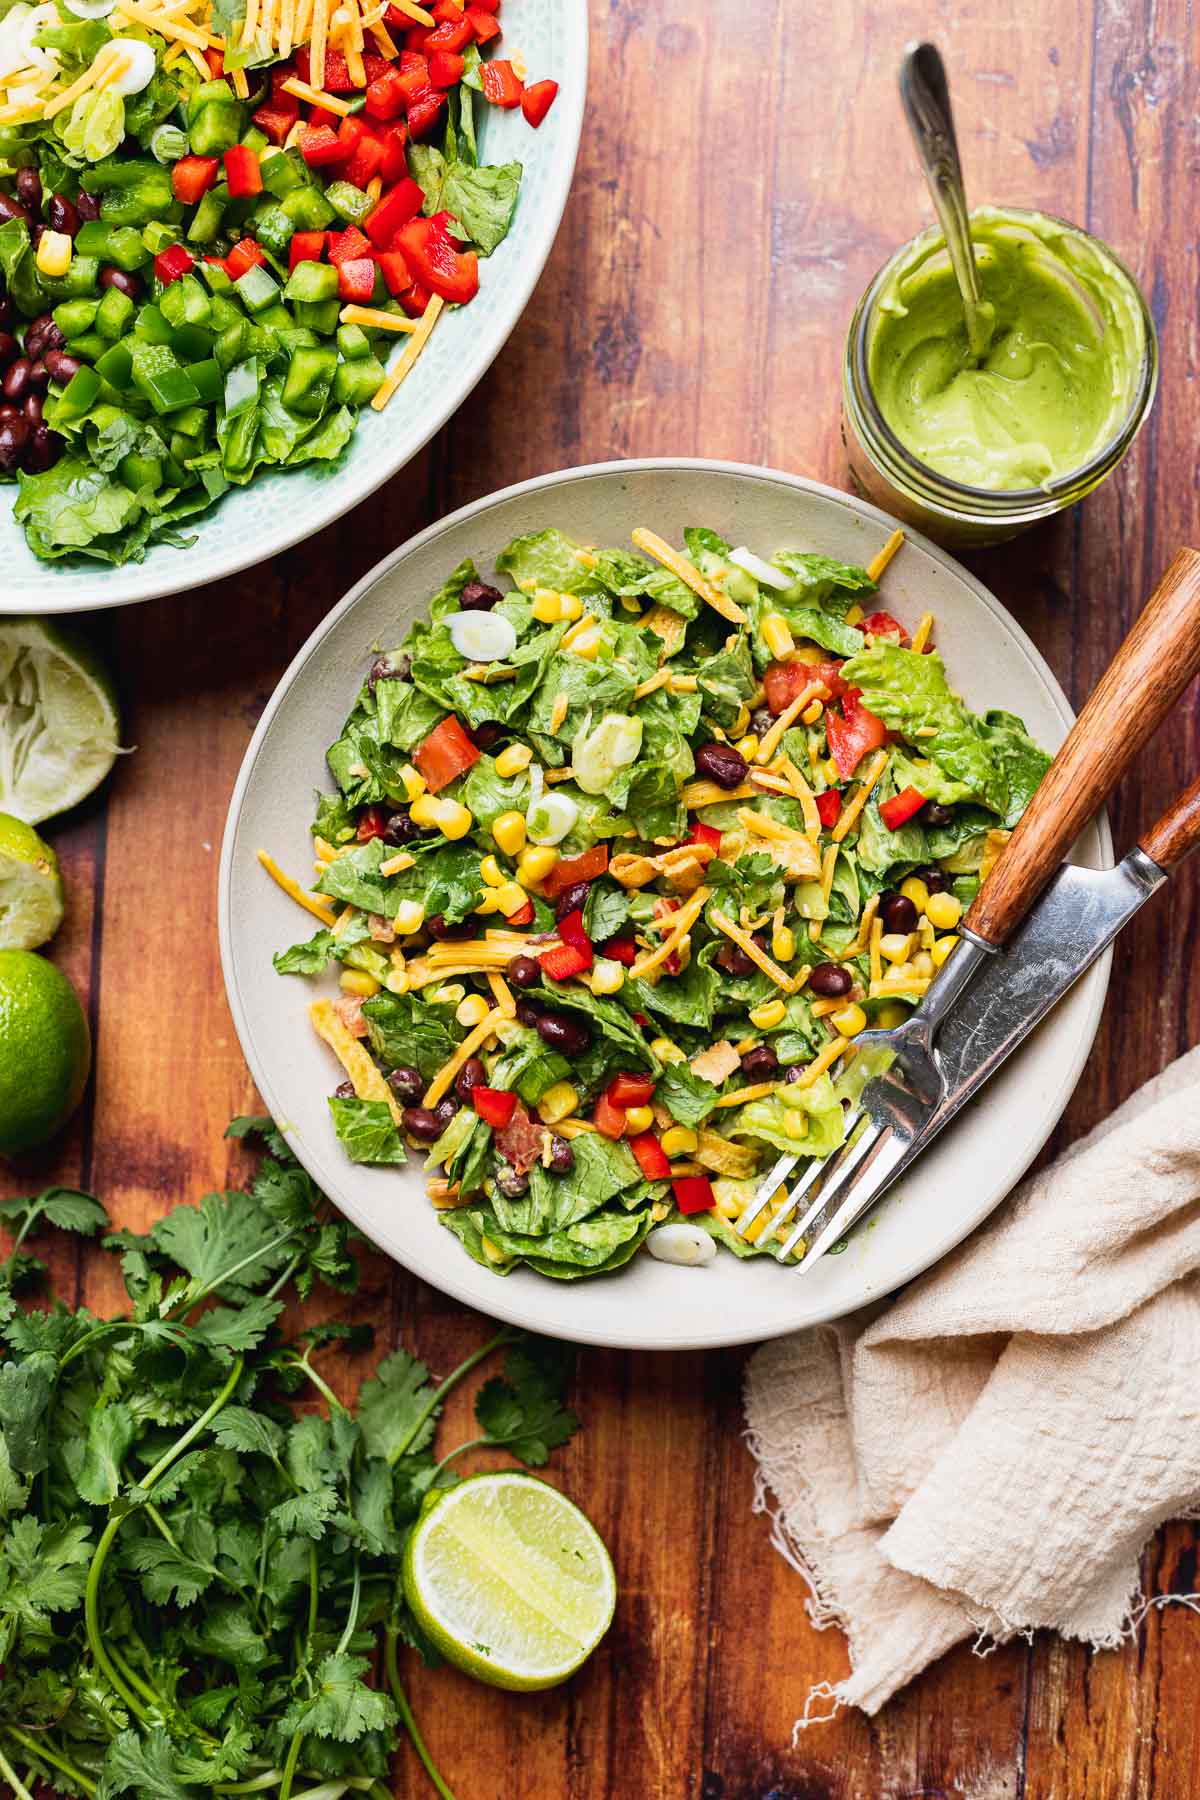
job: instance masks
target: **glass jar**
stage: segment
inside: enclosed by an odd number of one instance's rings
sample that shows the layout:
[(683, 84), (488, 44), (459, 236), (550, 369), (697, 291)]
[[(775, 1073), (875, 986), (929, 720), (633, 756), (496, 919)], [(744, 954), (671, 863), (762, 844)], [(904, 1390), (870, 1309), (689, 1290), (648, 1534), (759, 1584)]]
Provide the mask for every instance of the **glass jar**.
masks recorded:
[(1001, 542), (1073, 505), (1103, 481), (1122, 461), (1147, 415), (1155, 394), (1158, 370), (1157, 339), (1149, 309), (1133, 276), (1107, 246), (1070, 223), (1022, 209), (1002, 208), (1002, 219), (1059, 227), (1088, 246), (1115, 277), (1127, 285), (1130, 298), (1141, 320), (1143, 351), (1127, 415), (1112, 438), (1084, 466), (1036, 487), (993, 489), (965, 485), (922, 462), (897, 436), (879, 409), (870, 380), (870, 353), (878, 300), (903, 264), (943, 245), (941, 232), (935, 226), (900, 247), (875, 276), (857, 305), (848, 332), (843, 363), (842, 434), (853, 484), (863, 495), (948, 548), (973, 548)]

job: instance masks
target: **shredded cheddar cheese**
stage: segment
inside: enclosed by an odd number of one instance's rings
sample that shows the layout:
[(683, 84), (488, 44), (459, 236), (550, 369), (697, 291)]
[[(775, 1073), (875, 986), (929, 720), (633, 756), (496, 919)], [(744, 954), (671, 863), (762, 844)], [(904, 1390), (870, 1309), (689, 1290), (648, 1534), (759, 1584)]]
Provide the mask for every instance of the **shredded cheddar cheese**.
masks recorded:
[(905, 533), (900, 529), (896, 529), (891, 534), (881, 549), (867, 566), (867, 572), (873, 582), (877, 584), (888, 566), (904, 542)]
[(297, 77), (291, 77), (281, 84), (283, 91), (332, 113), (344, 116), (350, 116), (353, 107), (339, 97), (324, 92)]
[(881, 749), (876, 755), (856, 793), (843, 809), (832, 831), (834, 843), (841, 843), (858, 819), (866, 804), (873, 789), (887, 765), (889, 754)]
[(636, 547), (671, 571), (714, 610), (731, 623), (739, 625), (745, 623), (746, 616), (742, 609), (705, 577), (692, 562), (674, 550), (657, 534), (645, 528), (638, 527), (632, 533), (632, 540)]
[(265, 850), (260, 849), (257, 853), (258, 859), (266, 871), (288, 895), (323, 924), (331, 928), (335, 921), (335, 915), (331, 906), (324, 898), (306, 892), (295, 879), (286, 874)]
[(377, 411), (382, 410), (411, 370), (424, 347), (444, 306), (441, 296), (434, 294), (428, 302), (425, 311), (417, 323), (417, 329), (410, 338), (395, 367), (387, 376), (371, 401), (372, 408)]
[(911, 647), (914, 652), (919, 653), (923, 652), (928, 641), (934, 624), (933, 613), (925, 612), (921, 617), (912, 638)]
[(738, 926), (722, 912), (714, 909), (710, 916), (711, 922), (737, 945), (778, 986), (787, 994), (793, 991), (792, 979), (759, 946), (752, 937)]
[(828, 690), (821, 681), (817, 680), (806, 685), (787, 706), (760, 740), (754, 761), (761, 766), (770, 763), (779, 747), (784, 734), (813, 699), (827, 696)]
[(498, 1009), (492, 1009), (482, 1021), (466, 1037), (431, 1082), (425, 1092), (422, 1103), (427, 1108), (433, 1108), (446, 1094), (462, 1066), (483, 1046), (503, 1017)]
[(797, 1085), (802, 1088), (813, 1085), (845, 1052), (849, 1046), (849, 1040), (840, 1036), (824, 1046), (813, 1061), (799, 1078)]
[(711, 890), (701, 884), (679, 910), (666, 915), (660, 924), (670, 923), (671, 928), (666, 938), (653, 951), (637, 960), (629, 970), (629, 979), (638, 979), (660, 966), (681, 944), (698, 917), (710, 895)]

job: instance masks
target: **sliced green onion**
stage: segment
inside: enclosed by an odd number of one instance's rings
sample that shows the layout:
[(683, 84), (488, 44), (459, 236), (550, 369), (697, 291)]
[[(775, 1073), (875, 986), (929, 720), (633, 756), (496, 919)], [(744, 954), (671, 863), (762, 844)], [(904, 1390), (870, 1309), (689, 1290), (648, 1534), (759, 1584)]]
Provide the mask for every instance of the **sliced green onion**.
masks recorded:
[(156, 160), (162, 164), (174, 163), (188, 153), (188, 136), (178, 127), (168, 124), (160, 124), (151, 135), (149, 147)]

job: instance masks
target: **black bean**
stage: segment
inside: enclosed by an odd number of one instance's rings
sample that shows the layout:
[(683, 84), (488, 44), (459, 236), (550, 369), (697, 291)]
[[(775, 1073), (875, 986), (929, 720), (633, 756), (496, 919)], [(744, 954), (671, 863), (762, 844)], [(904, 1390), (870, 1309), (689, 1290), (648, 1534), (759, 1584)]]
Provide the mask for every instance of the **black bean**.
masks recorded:
[(757, 1080), (769, 1079), (777, 1073), (779, 1066), (778, 1059), (774, 1051), (768, 1045), (759, 1045), (743, 1055), (741, 1059), (741, 1070), (748, 1079)]
[(727, 790), (735, 788), (745, 780), (747, 769), (746, 759), (732, 745), (710, 742), (703, 745), (695, 752), (695, 769), (698, 774)]
[(82, 222), (76, 207), (64, 194), (57, 193), (52, 195), (46, 207), (46, 217), (51, 229), (57, 232), (63, 233), (74, 239), (80, 228)]
[(82, 220), (87, 221), (94, 221), (99, 219), (101, 213), (100, 200), (85, 191), (81, 190), (77, 196), (75, 204)]
[(925, 884), (930, 894), (944, 892), (948, 886), (948, 879), (942, 870), (933, 865), (917, 870), (917, 875)]
[(38, 246), (47, 229), (46, 225), (41, 220), (36, 220), (29, 226), (31, 242), (35, 250)]
[(38, 211), (42, 203), (42, 185), (39, 172), (30, 166), (17, 169), (14, 181), (17, 197), (21, 204), (32, 212)]
[(356, 1091), (351, 1081), (345, 1080), (337, 1086), (334, 1092), (334, 1097), (346, 1099), (354, 1097)]
[(412, 818), (408, 808), (401, 808), (387, 818), (383, 834), (384, 842), (390, 845), (400, 845), (414, 840), (422, 834), (420, 828)]
[(544, 1015), (544, 1007), (535, 1000), (524, 997), (516, 1001), (516, 1017), (518, 1022), (528, 1027), (535, 1028)]
[(0, 422), (5, 420), (23, 417), (23, 409), (4, 401), (4, 403), (0, 403)]
[(370, 691), (374, 693), (377, 683), (382, 680), (407, 680), (411, 673), (411, 658), (406, 655), (394, 659), (384, 656), (377, 657), (373, 662), (367, 675), (367, 684)]
[(756, 973), (757, 966), (752, 959), (740, 946), (727, 942), (717, 953), (715, 960), (717, 964), (729, 974), (739, 978), (746, 978)]
[(811, 972), (808, 985), (812, 991), (822, 998), (841, 998), (849, 993), (853, 984), (852, 973), (843, 966), (829, 962), (824, 962), (817, 965)]
[(439, 941), (471, 937), (474, 928), (468, 920), (455, 923), (448, 922), (441, 913), (432, 915), (425, 920), (425, 929), (432, 938)]
[(907, 896), (897, 893), (884, 895), (880, 907), (880, 913), (885, 930), (890, 933), (906, 935), (916, 928), (918, 915), (915, 905)]
[(61, 349), (66, 345), (65, 336), (55, 322), (51, 313), (46, 312), (33, 319), (26, 329), (24, 349), (27, 356), (31, 358), (41, 357), (48, 348)]
[(39, 358), (33, 362), (30, 372), (29, 382), (34, 391), (43, 393), (47, 390), (50, 380), (50, 374), (43, 358)]
[(553, 1172), (559, 1174), (569, 1173), (575, 1166), (575, 1156), (572, 1146), (566, 1138), (556, 1135), (552, 1137), (550, 1167)]
[(529, 1174), (519, 1172), (509, 1164), (502, 1164), (497, 1170), (495, 1177), (496, 1186), (502, 1194), (511, 1199), (523, 1197), (528, 1191), (530, 1184)]
[(390, 1072), (387, 1078), (389, 1087), (401, 1101), (410, 1104), (416, 1100), (424, 1090), (424, 1080), (416, 1069), (406, 1065), (401, 1065)]
[(534, 958), (523, 954), (515, 957), (507, 966), (506, 976), (509, 983), (521, 989), (529, 988), (540, 980), (540, 966)]
[(25, 466), (28, 473), (40, 473), (53, 466), (60, 458), (66, 447), (66, 440), (62, 435), (50, 429), (42, 422), (31, 427), (31, 438)]
[(32, 427), (43, 423), (44, 407), (43, 397), (37, 394), (31, 394), (24, 401), (22, 411), (24, 416)]
[(18, 220), (28, 226), (30, 222), (30, 215), (26, 208), (17, 200), (10, 196), (0, 193), (0, 224), (6, 223), (12, 220)]
[(766, 734), (773, 727), (775, 716), (766, 705), (755, 710), (751, 715), (750, 724), (751, 731), (760, 737)]
[(504, 728), (498, 723), (491, 721), (486, 721), (472, 727), (470, 731), (470, 736), (476, 747), (482, 751), (489, 751), (499, 740), (504, 734)]
[(788, 1067), (784, 1078), (786, 1083), (793, 1084), (800, 1080), (804, 1072), (804, 1065), (801, 1063), (797, 1063)]
[(503, 596), (500, 591), (491, 585), (475, 580), (467, 583), (461, 593), (459, 602), (461, 610), (489, 610), (502, 600)]
[(142, 289), (141, 279), (134, 273), (125, 271), (113, 266), (105, 266), (100, 269), (99, 284), (103, 290), (114, 288), (133, 300), (139, 299)]
[(30, 427), (24, 419), (18, 416), (3, 421), (0, 425), (0, 469), (7, 473), (13, 473), (23, 465), (30, 438)]
[(541, 1014), (536, 1023), (536, 1029), (547, 1044), (570, 1057), (581, 1055), (589, 1047), (591, 1033), (583, 1022), (559, 1013), (548, 1012)]
[(486, 1073), (481, 1059), (473, 1056), (467, 1060), (457, 1074), (454, 1085), (456, 1093), (463, 1104), (468, 1104), (474, 1089), (479, 1086), (486, 1085)]
[(32, 377), (33, 361), (27, 356), (22, 356), (13, 361), (5, 373), (2, 385), (3, 394), (10, 402), (21, 403), (33, 389)]
[(401, 1117), (403, 1129), (419, 1142), (432, 1143), (441, 1135), (443, 1128), (435, 1112), (423, 1107), (410, 1106), (403, 1109)]
[(69, 382), (84, 365), (81, 359), (64, 350), (56, 349), (46, 349), (41, 359), (51, 379), (63, 385)]
[(586, 903), (591, 885), (590, 881), (579, 881), (571, 884), (560, 893), (555, 903), (555, 917), (559, 923), (573, 912), (581, 911)]
[(921, 816), (921, 824), (927, 828), (943, 828), (950, 825), (955, 817), (953, 807), (930, 801), (926, 803)]
[(459, 1110), (459, 1102), (453, 1096), (447, 1095), (432, 1109), (442, 1131), (446, 1128)]
[(15, 337), (6, 331), (0, 331), (0, 369), (6, 368), (21, 355), (21, 349)]

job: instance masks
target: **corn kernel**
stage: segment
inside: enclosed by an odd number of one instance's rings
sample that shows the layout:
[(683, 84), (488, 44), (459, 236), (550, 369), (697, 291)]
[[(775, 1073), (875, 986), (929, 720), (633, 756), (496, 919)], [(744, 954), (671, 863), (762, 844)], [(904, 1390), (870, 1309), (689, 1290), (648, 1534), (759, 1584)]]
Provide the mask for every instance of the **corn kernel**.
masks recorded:
[(770, 1029), (782, 1022), (786, 1014), (786, 1005), (782, 999), (772, 998), (751, 1009), (749, 1013), (750, 1022), (760, 1029)]
[(785, 963), (793, 959), (796, 952), (796, 943), (794, 931), (789, 926), (781, 926), (774, 930), (771, 942), (771, 954), (777, 962)]
[(593, 993), (599, 995), (611, 995), (620, 991), (625, 981), (625, 969), (618, 960), (607, 958), (600, 958), (596, 963), (592, 972), (591, 987)]
[(466, 992), (464, 985), (460, 982), (448, 982), (428, 991), (426, 996), (430, 1003), (435, 1004), (456, 1006), (464, 999)]
[(791, 654), (795, 648), (795, 642), (791, 631), (785, 618), (779, 612), (769, 612), (762, 619), (760, 629), (762, 640), (773, 657), (781, 659)]
[(935, 969), (940, 969), (946, 961), (959, 941), (958, 934), (949, 934), (937, 939), (929, 953), (933, 962)]
[(499, 1248), (492, 1240), (485, 1235), (481, 1235), (480, 1243), (485, 1255), (492, 1264), (498, 1265), (507, 1260), (506, 1253)]
[(495, 914), (500, 910), (499, 895), (500, 890), (493, 888), (485, 888), (481, 894), (473, 909), (476, 914), (485, 915)]
[(912, 933), (887, 933), (880, 938), (879, 947), (882, 956), (894, 965), (900, 965), (907, 961), (912, 945)]
[(748, 731), (751, 718), (750, 709), (743, 703), (740, 707), (728, 735), (730, 740), (736, 740)]
[(664, 1037), (659, 1037), (651, 1041), (649, 1048), (658, 1061), (664, 1064), (677, 1064), (687, 1060), (685, 1052), (670, 1040)]
[(510, 811), (499, 816), (492, 824), (492, 835), (499, 849), (506, 855), (515, 857), (524, 849), (526, 838), (526, 826), (524, 816), (517, 811)]
[(574, 622), (583, 616), (583, 602), (578, 594), (560, 594), (560, 617), (565, 620)]
[(445, 837), (452, 841), (460, 840), (468, 834), (474, 822), (472, 813), (459, 802), (450, 800), (438, 803), (439, 813), (436, 822)]
[(746, 1242), (755, 1243), (762, 1234), (773, 1212), (773, 1208), (769, 1205), (742, 1231), (741, 1235)]
[(753, 760), (759, 748), (759, 737), (752, 733), (741, 738), (735, 746), (739, 753), (748, 761)]
[(393, 928), (398, 935), (404, 936), (418, 931), (424, 923), (425, 911), (424, 904), (417, 900), (408, 899), (398, 902), (393, 922)]
[(38, 244), (35, 259), (39, 272), (51, 278), (57, 278), (65, 275), (71, 263), (73, 252), (73, 240), (67, 233), (45, 230)]
[(433, 795), (421, 794), (411, 803), (410, 816), (418, 825), (435, 826), (438, 821), (438, 811), (440, 804)]
[(940, 892), (929, 896), (926, 908), (926, 915), (935, 928), (941, 931), (951, 931), (957, 926), (962, 914), (962, 906), (957, 897), (950, 893)]
[(456, 1009), (455, 1018), (459, 1024), (469, 1029), (481, 1023), (491, 1009), (482, 995), (472, 993), (465, 996)]
[(698, 1145), (698, 1138), (696, 1133), (687, 1127), (676, 1125), (664, 1131), (660, 1140), (661, 1147), (666, 1155), (671, 1158), (679, 1157), (694, 1151)]
[(861, 605), (855, 602), (847, 611), (845, 618), (845, 623), (849, 625), (857, 625), (865, 616)]
[(625, 1118), (627, 1135), (634, 1136), (649, 1131), (655, 1122), (652, 1108), (648, 1105), (636, 1105), (626, 1109)]
[(562, 1080), (548, 1088), (537, 1105), (538, 1116), (546, 1125), (555, 1125), (578, 1110), (579, 1103), (578, 1091), (567, 1081)]
[(526, 887), (543, 881), (559, 861), (559, 852), (551, 846), (534, 846), (523, 851), (518, 858), (517, 867), (517, 879)]
[(920, 979), (931, 979), (936, 970), (931, 954), (927, 952), (920, 952), (912, 958), (908, 966), (913, 975)]
[(892, 1029), (903, 1023), (907, 1017), (909, 1009), (896, 1000), (885, 1004), (878, 1008), (875, 1017), (875, 1024), (881, 1029)]
[(835, 760), (831, 757), (824, 762), (824, 771), (828, 785), (836, 787), (840, 785), (842, 778)]
[(807, 1135), (807, 1119), (806, 1115), (788, 1107), (784, 1114), (784, 1122), (785, 1134), (790, 1138), (796, 1140), (801, 1139)]
[(427, 784), (424, 778), (414, 766), (409, 764), (403, 766), (400, 772), (400, 777), (406, 796), (410, 803), (415, 801), (427, 792)]
[(521, 909), (526, 903), (528, 897), (521, 885), (509, 879), (502, 887), (495, 890), (498, 904), (498, 910), (507, 917)]
[(600, 628), (592, 627), (584, 631), (567, 646), (572, 653), (586, 660), (595, 660), (598, 654), (601, 638)]
[(495, 760), (495, 767), (497, 775), (504, 779), (508, 779), (526, 769), (532, 761), (532, 750), (527, 744), (515, 743), (502, 750)]
[(848, 1038), (856, 1035), (867, 1027), (866, 1015), (860, 1005), (853, 1003), (831, 1015), (829, 1021), (839, 1034)]
[(501, 888), (507, 883), (508, 877), (500, 867), (494, 855), (487, 855), (480, 862), (480, 874), (485, 884), (490, 887)]
[(361, 970), (347, 968), (342, 971), (338, 981), (343, 992), (367, 998), (380, 992), (380, 983), (370, 974)]
[(386, 977), (384, 984), (388, 991), (397, 995), (402, 995), (408, 992), (410, 983), (408, 974), (406, 970), (393, 968)]
[(929, 891), (927, 885), (920, 877), (910, 876), (903, 881), (900, 886), (900, 893), (911, 901), (919, 916), (924, 914), (929, 898)]
[(559, 595), (552, 590), (538, 589), (531, 605), (532, 616), (539, 622), (547, 625), (557, 623), (561, 617), (561, 600)]

